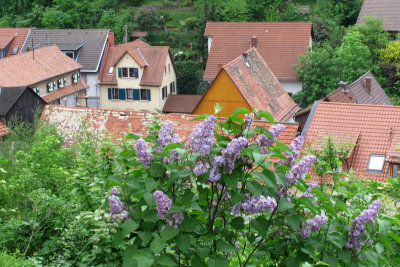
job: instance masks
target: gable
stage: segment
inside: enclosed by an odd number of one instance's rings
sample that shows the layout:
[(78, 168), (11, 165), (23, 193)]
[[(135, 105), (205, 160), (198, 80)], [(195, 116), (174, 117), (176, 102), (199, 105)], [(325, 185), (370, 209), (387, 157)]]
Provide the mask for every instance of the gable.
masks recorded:
[(205, 94), (196, 108), (193, 113), (197, 115), (204, 114), (214, 114), (214, 107), (217, 102), (223, 108), (221, 112), (218, 116), (225, 117), (229, 116), (235, 109), (240, 107), (244, 107), (251, 110), (251, 108), (245, 99), (239, 91), (227, 73), (223, 70), (222, 70), (212, 84)]

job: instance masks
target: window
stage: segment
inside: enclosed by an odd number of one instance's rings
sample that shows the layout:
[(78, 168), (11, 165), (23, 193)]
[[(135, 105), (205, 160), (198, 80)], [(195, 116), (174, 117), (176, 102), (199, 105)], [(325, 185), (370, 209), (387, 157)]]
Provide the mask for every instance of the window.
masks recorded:
[(168, 64), (168, 73), (170, 73), (170, 64)]
[(48, 92), (52, 92), (54, 91), (56, 87), (56, 82), (54, 81), (50, 81), (52, 82), (48, 82), (47, 85), (47, 90)]
[(134, 68), (129, 68), (129, 77), (135, 77), (134, 72)]
[(173, 83), (170, 83), (170, 94), (175, 93), (175, 82), (171, 82)]
[(165, 65), (165, 76), (167, 73), (167, 67)]
[(167, 98), (168, 95), (167, 86), (166, 86), (162, 88), (162, 99)]
[(64, 52), (64, 54), (73, 59), (74, 59), (74, 52)]
[(367, 171), (378, 172), (382, 172), (384, 168), (385, 159), (385, 155), (383, 155), (371, 154), (369, 160)]
[(113, 74), (114, 68), (115, 67), (110, 67), (108, 73), (109, 74)]
[(128, 68), (121, 68), (122, 70), (122, 77), (124, 78), (128, 78)]
[(66, 79), (64, 78), (60, 78), (58, 81), (58, 88), (64, 88), (66, 85)]
[(118, 77), (121, 78), (137, 78), (139, 77), (138, 72), (138, 68), (133, 68), (121, 67), (123, 68), (118, 68)]
[(40, 91), (40, 87), (37, 86), (32, 88), (35, 93), (39, 95)]
[(133, 100), (133, 89), (126, 89), (126, 98), (129, 100)]
[(392, 170), (393, 170), (392, 177), (398, 177), (399, 175), (398, 176), (399, 170), (399, 165), (394, 164)]
[(112, 99), (119, 99), (119, 92), (118, 88), (112, 88), (111, 93), (112, 91)]
[(140, 99), (143, 100), (148, 100), (147, 91), (147, 89), (140, 89)]
[(72, 82), (75, 83), (79, 82), (80, 80), (80, 74), (78, 71), (76, 74), (75, 72), (72, 76)]

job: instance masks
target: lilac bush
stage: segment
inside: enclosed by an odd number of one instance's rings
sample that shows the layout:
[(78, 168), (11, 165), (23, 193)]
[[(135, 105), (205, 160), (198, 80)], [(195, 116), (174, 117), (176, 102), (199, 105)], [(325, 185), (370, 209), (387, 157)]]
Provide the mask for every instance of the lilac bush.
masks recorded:
[(110, 214), (111, 217), (114, 222), (118, 222), (127, 219), (129, 215), (128, 211), (125, 210), (126, 206), (126, 205), (122, 203), (119, 197), (114, 194), (120, 194), (120, 191), (115, 186), (110, 192), (109, 200)]
[(312, 230), (313, 231), (320, 231), (321, 227), (325, 225), (327, 223), (328, 219), (328, 218), (323, 212), (321, 215), (317, 215), (312, 219), (307, 221), (305, 225), (303, 222), (301, 229), (300, 227), (300, 233), (303, 238), (308, 238)]

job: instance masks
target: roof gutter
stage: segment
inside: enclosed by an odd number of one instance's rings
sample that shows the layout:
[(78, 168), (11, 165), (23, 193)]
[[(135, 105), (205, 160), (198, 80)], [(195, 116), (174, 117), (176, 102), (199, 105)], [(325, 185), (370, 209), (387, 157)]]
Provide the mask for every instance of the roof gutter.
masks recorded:
[(32, 30), (32, 27), (29, 31), (27, 36), (25, 40), (21, 49), (20, 50), (20, 54), (21, 54), (25, 47), (27, 41), (29, 37)]
[(315, 101), (311, 109), (309, 116), (308, 115), (307, 120), (301, 133), (302, 136), (305, 137), (307, 133), (307, 132), (312, 120), (317, 108), (320, 101)]

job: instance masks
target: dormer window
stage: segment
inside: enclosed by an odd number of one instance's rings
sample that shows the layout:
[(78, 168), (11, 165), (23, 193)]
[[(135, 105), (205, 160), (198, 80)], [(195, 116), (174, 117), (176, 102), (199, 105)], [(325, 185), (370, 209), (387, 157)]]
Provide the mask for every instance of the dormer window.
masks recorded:
[(58, 81), (58, 88), (64, 88), (66, 85), (66, 79), (64, 78), (60, 78)]
[(56, 82), (54, 81), (50, 81), (52, 82), (48, 82), (47, 85), (47, 90), (48, 92), (52, 92), (54, 91), (56, 87)]
[(121, 78), (137, 78), (139, 77), (138, 72), (138, 68), (134, 68), (122, 67), (123, 68), (118, 68), (118, 77)]
[(80, 74), (78, 71), (76, 74), (75, 72), (72, 76), (72, 82), (75, 83), (79, 82), (80, 80)]
[(108, 73), (109, 74), (113, 74), (114, 70), (114, 67), (110, 67)]
[(385, 155), (373, 154), (371, 154), (369, 160), (368, 164), (367, 171), (374, 172), (383, 172), (384, 168), (385, 159)]
[(74, 57), (74, 52), (70, 51), (66, 51), (66, 52), (63, 53), (72, 59), (76, 59)]

